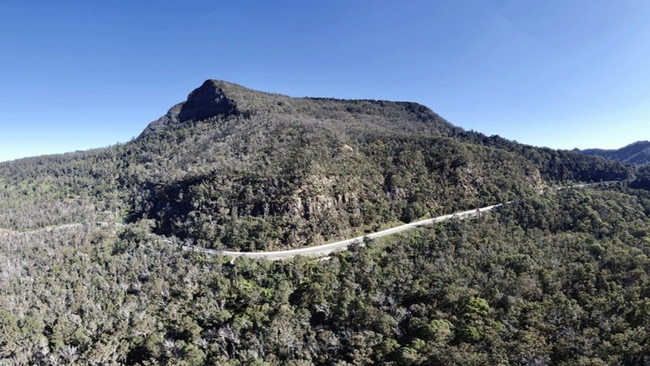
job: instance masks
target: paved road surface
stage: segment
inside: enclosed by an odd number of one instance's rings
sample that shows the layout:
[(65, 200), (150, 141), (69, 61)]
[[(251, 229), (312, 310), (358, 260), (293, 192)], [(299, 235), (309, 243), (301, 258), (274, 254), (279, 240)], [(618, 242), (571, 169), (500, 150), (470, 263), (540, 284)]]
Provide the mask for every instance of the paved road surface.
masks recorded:
[(478, 216), (482, 213), (504, 205), (502, 204), (497, 204), (476, 209), (440, 216), (434, 218), (413, 222), (388, 229), (345, 240), (335, 242), (327, 244), (310, 247), (295, 249), (278, 251), (256, 252), (247, 252), (225, 251), (188, 246), (184, 246), (183, 249), (188, 250), (192, 250), (214, 255), (222, 255), (235, 258), (242, 256), (252, 258), (264, 258), (272, 260), (285, 259), (293, 257), (298, 255), (316, 257), (325, 256), (335, 251), (341, 250), (345, 250), (353, 243), (358, 243), (362, 245), (364, 238), (374, 239), (390, 235), (422, 226), (446, 221), (452, 219), (463, 219)]
[[(293, 257), (297, 255), (310, 256), (314, 257), (325, 256), (335, 251), (347, 249), (352, 243), (358, 243), (363, 245), (363, 238), (374, 239), (412, 229), (417, 227), (445, 221), (452, 219), (452, 218), (461, 219), (478, 216), (482, 213), (512, 202), (512, 201), (502, 204), (498, 204), (452, 214), (445, 215), (406, 224), (366, 235), (327, 244), (317, 246), (295, 249), (279, 251), (257, 252), (247, 252), (225, 251), (189, 246), (183, 246), (183, 250), (191, 250), (213, 255), (222, 255), (236, 258), (242, 256), (251, 258), (284, 259)], [(17, 231), (0, 228), (0, 235), (5, 235), (26, 234), (36, 232), (56, 230), (80, 226), (85, 225), (81, 223), (70, 223), (72, 224), (56, 225), (24, 231)], [(619, 181), (606, 181), (602, 182), (579, 184), (556, 188), (556, 190), (571, 188), (585, 188), (593, 186), (606, 185), (620, 183)], [(117, 223), (112, 224), (122, 226), (125, 224)], [(97, 224), (110, 224), (108, 223), (98, 222)]]
[[(188, 246), (183, 246), (183, 250), (192, 250), (213, 255), (222, 255), (235, 258), (242, 256), (252, 258), (264, 258), (273, 260), (290, 258), (299, 255), (316, 257), (325, 256), (335, 251), (341, 250), (345, 250), (353, 243), (358, 243), (363, 245), (363, 239), (366, 238), (374, 239), (412, 229), (417, 227), (445, 221), (452, 219), (452, 218), (461, 219), (478, 216), (482, 213), (504, 205), (514, 201), (510, 201), (505, 203), (488, 206), (477, 209), (465, 211), (410, 223), (381, 231), (345, 240), (317, 246), (295, 249), (278, 251), (252, 252), (225, 251)], [(580, 189), (594, 186), (607, 185), (621, 183), (620, 181), (601, 181), (603, 182), (584, 183), (555, 188), (557, 190), (576, 188)]]

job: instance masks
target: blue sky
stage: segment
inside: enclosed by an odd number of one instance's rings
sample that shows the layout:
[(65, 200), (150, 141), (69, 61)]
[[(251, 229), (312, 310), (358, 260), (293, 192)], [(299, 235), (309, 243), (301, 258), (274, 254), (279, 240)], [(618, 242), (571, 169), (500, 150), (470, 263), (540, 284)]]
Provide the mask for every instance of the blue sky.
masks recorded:
[(475, 0), (329, 1), (325, 2), (244, 0), (240, 1), (104, 1), (90, 0), (28, 1), (3, 3), (0, 21), (0, 161), (29, 156), (101, 147), (130, 140), (206, 79), (213, 78), (234, 82), (254, 89), (296, 96), (409, 100), (426, 105), (456, 125), (488, 134), (495, 134), (527, 144), (565, 149), (594, 147), (617, 148), (638, 140), (650, 140), (650, 3), (646, 0)]

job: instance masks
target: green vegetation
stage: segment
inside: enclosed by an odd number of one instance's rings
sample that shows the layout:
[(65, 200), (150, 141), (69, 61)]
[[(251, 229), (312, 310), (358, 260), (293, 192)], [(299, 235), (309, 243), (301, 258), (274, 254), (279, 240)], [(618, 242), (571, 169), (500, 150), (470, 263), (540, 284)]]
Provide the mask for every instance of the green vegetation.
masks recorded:
[(622, 148), (614, 150), (597, 149), (575, 150), (581, 153), (589, 155), (598, 156), (608, 159), (634, 165), (642, 165), (650, 163), (650, 141), (638, 141)]
[(328, 261), (301, 258), (285, 261), (238, 259), (231, 264), (228, 259), (180, 251), (176, 245), (146, 234), (147, 226), (141, 222), (111, 232), (94, 226), (2, 235), (3, 245), (0, 319), (2, 332), (0, 354), (15, 364), (46, 364), (54, 362), (152, 364), (314, 364), (640, 364), (650, 352), (650, 298), (650, 195), (636, 191), (615, 192), (589, 189), (560, 191), (520, 201), (478, 219), (448, 222), (333, 255)]
[(184, 239), (205, 247), (247, 250), (269, 250), (317, 244), (374, 229), (386, 223), (414, 219), (502, 202), (532, 194), (539, 189), (572, 181), (586, 182), (630, 178), (633, 169), (619, 164), (570, 152), (536, 148), (456, 128), (426, 108), (416, 104), (379, 101), (294, 98), (252, 91), (228, 83), (208, 81), (190, 95), (187, 102), (173, 107), (164, 117), (153, 123), (136, 139), (126, 144), (87, 152), (25, 159), (0, 165), (1, 183), (0, 226), (19, 230), (80, 222), (153, 219), (154, 233)]
[[(536, 148), (455, 128), (426, 108), (412, 103), (293, 98), (252, 91), (226, 83), (208, 81), (132, 142), (103, 149), (0, 163), (0, 362), (14, 365), (105, 364), (245, 365), (486, 364), (641, 364), (650, 358), (650, 203), (648, 168), (634, 168), (572, 152)], [(454, 220), (356, 246), (325, 259), (296, 258), (284, 261), (231, 259), (181, 250), (186, 241), (206, 247), (261, 251), (316, 244), (401, 222), (514, 200), (514, 202), (475, 219)], [(596, 188), (556, 190), (552, 188), (583, 182), (613, 181), (621, 182)]]

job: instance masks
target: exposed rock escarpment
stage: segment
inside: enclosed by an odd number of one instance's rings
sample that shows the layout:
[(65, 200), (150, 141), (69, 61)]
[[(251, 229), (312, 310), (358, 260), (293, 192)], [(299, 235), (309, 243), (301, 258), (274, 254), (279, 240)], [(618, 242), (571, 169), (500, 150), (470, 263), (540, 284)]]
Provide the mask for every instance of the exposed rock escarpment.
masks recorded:
[(206, 80), (202, 86), (191, 92), (186, 102), (181, 106), (178, 117), (180, 123), (191, 120), (204, 120), (215, 116), (222, 115), (226, 116), (233, 115), (238, 115), (239, 111), (234, 100), (229, 98), (222, 87), (223, 83), (213, 80)]
[(161, 118), (153, 122), (144, 130), (143, 135), (162, 129), (170, 125), (191, 121), (198, 121), (220, 116), (224, 117), (240, 115), (240, 111), (235, 100), (230, 95), (227, 89), (244, 88), (226, 82), (215, 80), (206, 80), (201, 86), (190, 93), (186, 101), (175, 105)]

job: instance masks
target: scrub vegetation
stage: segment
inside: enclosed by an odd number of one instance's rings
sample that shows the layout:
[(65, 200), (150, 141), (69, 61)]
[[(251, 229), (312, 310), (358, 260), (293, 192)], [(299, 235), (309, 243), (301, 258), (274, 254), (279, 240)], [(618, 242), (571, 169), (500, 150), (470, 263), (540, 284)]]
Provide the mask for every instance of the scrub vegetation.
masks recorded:
[[(0, 358), (8, 364), (43, 365), (78, 364), (199, 364), (395, 364), (526, 364), (639, 364), (650, 361), (650, 175), (649, 170), (572, 152), (538, 148), (457, 128), (423, 106), (404, 102), (295, 98), (253, 91), (228, 83), (209, 80), (130, 143), (70, 154), (29, 158), (0, 164)], [(404, 222), (508, 201), (514, 202), (474, 219), (441, 223), (357, 246), (324, 259), (298, 257), (282, 261), (225, 258), (181, 250), (182, 243), (217, 249), (264, 251), (317, 245)], [(555, 189), (585, 182), (612, 182), (598, 187)]]

